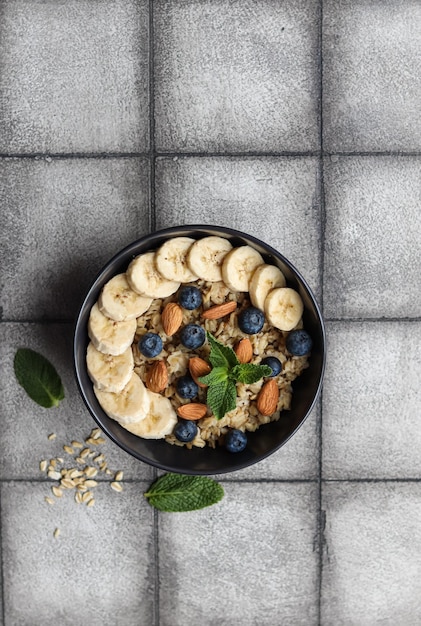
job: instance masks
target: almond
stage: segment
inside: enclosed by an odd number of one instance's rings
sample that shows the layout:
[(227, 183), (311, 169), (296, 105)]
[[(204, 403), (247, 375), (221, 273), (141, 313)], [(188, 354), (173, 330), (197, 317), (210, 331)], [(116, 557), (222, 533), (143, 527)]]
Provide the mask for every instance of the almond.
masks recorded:
[(250, 362), (253, 356), (253, 348), (250, 339), (244, 338), (238, 342), (234, 348), (234, 352), (235, 352), (240, 363), (246, 363)]
[(158, 393), (166, 388), (168, 384), (168, 373), (166, 365), (164, 361), (160, 360), (153, 363), (147, 373), (145, 382), (146, 386), (149, 390), (153, 392)]
[(237, 303), (234, 301), (228, 301), (228, 302), (216, 305), (208, 309), (202, 313), (202, 318), (210, 320), (218, 319), (227, 315), (233, 312), (237, 307)]
[(198, 420), (205, 416), (207, 412), (207, 406), (203, 404), (199, 403), (188, 403), (177, 408), (178, 415), (184, 419), (194, 421)]
[(204, 388), (208, 386), (206, 384), (202, 383), (198, 380), (199, 377), (207, 375), (211, 370), (211, 366), (204, 360), (198, 357), (191, 357), (189, 360), (189, 370), (192, 377), (198, 386)]
[(265, 382), (260, 391), (257, 398), (257, 408), (259, 412), (263, 415), (268, 416), (273, 414), (276, 410), (279, 398), (279, 389), (275, 379), (271, 379)]
[(183, 312), (181, 307), (177, 303), (171, 302), (164, 307), (161, 316), (161, 320), (164, 331), (167, 336), (171, 336), (175, 334), (179, 328), (182, 322), (183, 318)]

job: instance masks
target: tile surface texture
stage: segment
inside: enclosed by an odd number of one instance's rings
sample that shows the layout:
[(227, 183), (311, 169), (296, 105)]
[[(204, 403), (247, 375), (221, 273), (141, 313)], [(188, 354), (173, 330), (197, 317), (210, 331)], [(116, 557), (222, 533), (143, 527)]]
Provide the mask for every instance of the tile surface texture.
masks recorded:
[[(261, 484), (257, 490), (255, 484), (225, 485), (226, 496), (217, 508), (195, 512), (185, 518), (174, 516), (161, 516), (159, 522), (160, 545), (159, 550), (161, 585), (161, 626), (185, 623), (189, 620), (214, 626), (236, 624), (269, 626), (277, 622), (307, 625), (316, 623), (316, 586), (317, 556), (312, 547), (317, 530), (316, 510), (317, 490), (315, 485), (303, 484), (285, 485)], [(204, 593), (204, 580), (209, 585), (209, 572), (213, 572), (211, 590)]]
[(324, 477), (329, 479), (398, 478), (421, 478), (421, 460), (418, 452), (421, 444), (421, 435), (417, 418), (421, 401), (421, 369), (419, 357), (421, 346), (421, 325), (418, 321), (402, 325), (397, 322), (365, 323), (328, 323), (329, 347), (323, 397), (323, 467)]
[[(124, 493), (117, 493), (104, 484), (99, 487), (94, 506), (88, 507), (84, 504), (76, 504), (71, 494), (66, 494), (52, 505), (47, 504), (44, 499), (48, 492), (47, 484), (26, 482), (18, 483), (4, 482), (1, 487), (3, 556), (8, 569), (4, 585), (5, 603), (5, 623), (20, 626), (31, 624), (50, 624), (59, 623), (65, 626), (87, 623), (97, 626), (124, 624), (151, 624), (153, 616), (154, 579), (150, 576), (154, 552), (152, 538), (152, 510), (142, 496), (142, 484), (125, 486)], [(55, 528), (60, 529), (60, 536), (54, 537)]]
[(148, 115), (149, 100), (148, 89), (148, 4), (146, 0), (87, 1), (71, 0), (67, 2), (48, 0), (41, 2), (6, 0), (1, 4), (0, 39), (0, 54), (2, 69), (0, 76), (0, 100), (2, 104), (2, 114), (0, 118), (0, 152), (9, 153), (140, 152), (148, 149), (149, 126)]
[[(0, 397), (0, 626), (186, 626), (420, 626), (421, 552), (420, 378), (421, 318), (421, 5), (418, 0), (283, 0), (3, 0), (0, 4)], [(105, 263), (123, 247), (151, 231), (182, 224), (224, 225), (256, 236), (283, 253), (304, 276), (323, 309), (327, 333), (327, 359), (324, 391), (304, 424), (285, 446), (257, 465), (215, 477), (224, 487), (225, 497), (214, 506), (189, 513), (163, 513), (151, 508), (143, 494), (161, 471), (135, 460), (109, 440), (91, 449), (104, 455), (111, 471), (123, 470), (122, 493), (111, 490), (112, 475), (98, 471), (94, 506), (78, 505), (69, 489), (50, 506), (45, 500), (55, 482), (41, 471), (39, 461), (63, 457), (61, 466), (72, 467), (78, 462), (62, 448), (73, 440), (84, 441), (96, 424), (81, 399), (73, 371), (72, 343), (75, 318), (85, 292)], [(18, 347), (29, 347), (46, 356), (60, 372), (66, 396), (57, 409), (43, 409), (33, 402), (15, 380), (13, 360)]]
[(329, 151), (387, 151), (396, 150), (411, 152), (421, 150), (421, 127), (419, 123), (421, 111), (421, 60), (420, 56), (421, 4), (416, 0), (393, 1), (371, 0), (323, 0), (324, 25), (323, 29), (323, 103), (325, 148)]
[(279, 4), (268, 0), (245, 0), (238, 2), (223, 0), (183, 0), (179, 2), (160, 0), (154, 4), (155, 26), (155, 88), (156, 144), (159, 151), (269, 152), (314, 150), (318, 148), (318, 103), (317, 88), (319, 79), (317, 47), (318, 35), (318, 3), (314, 0), (288, 0)]
[(420, 317), (421, 309), (421, 240), (419, 234), (421, 227), (421, 159), (417, 157), (370, 157), (347, 157), (326, 160), (324, 173), (326, 214), (324, 278), (324, 308), (326, 316), (338, 318)]
[(335, 626), (345, 624), (352, 626), (371, 626), (378, 623), (387, 626), (415, 626), (421, 622), (421, 607), (419, 601), (421, 590), (419, 575), (421, 556), (421, 533), (418, 521), (421, 513), (421, 485), (417, 483), (375, 483), (369, 484), (331, 483), (323, 486), (323, 507), (326, 511), (325, 545), (323, 574), (321, 623), (325, 626)]

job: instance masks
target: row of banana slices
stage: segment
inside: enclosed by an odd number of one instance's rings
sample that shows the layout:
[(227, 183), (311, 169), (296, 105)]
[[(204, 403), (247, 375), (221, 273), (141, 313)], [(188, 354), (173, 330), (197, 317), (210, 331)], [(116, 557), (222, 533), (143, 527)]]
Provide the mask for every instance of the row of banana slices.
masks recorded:
[(210, 282), (223, 281), (232, 292), (249, 292), (252, 305), (264, 311), (269, 322), (278, 329), (288, 331), (294, 328), (301, 319), (304, 307), (300, 296), (296, 291), (286, 286), (285, 276), (277, 266), (266, 264), (258, 251), (247, 245), (235, 247), (226, 239), (216, 236), (209, 236), (198, 240), (187, 237), (177, 237), (162, 244), (157, 251), (140, 254), (131, 261), (126, 272), (116, 275), (106, 283), (91, 310), (88, 325), (89, 344), (86, 357), (88, 373), (94, 385), (94, 392), (105, 413), (135, 435), (145, 438), (162, 438), (171, 433), (177, 421), (177, 415), (168, 399), (147, 389), (139, 376), (135, 373), (132, 346), (137, 326), (137, 321), (149, 308), (154, 298), (166, 298), (175, 293), (183, 283), (191, 283), (200, 279)]

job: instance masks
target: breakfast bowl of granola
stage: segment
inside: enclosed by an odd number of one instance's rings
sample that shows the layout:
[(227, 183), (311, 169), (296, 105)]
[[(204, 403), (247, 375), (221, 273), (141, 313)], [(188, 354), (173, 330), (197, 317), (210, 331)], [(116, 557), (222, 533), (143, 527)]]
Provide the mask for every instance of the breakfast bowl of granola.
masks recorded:
[(262, 241), (248, 234), (224, 227), (193, 225), (163, 229), (135, 241), (116, 254), (100, 272), (83, 300), (76, 320), (73, 343), (75, 374), (81, 396), (93, 418), (111, 440), (135, 458), (163, 470), (178, 473), (202, 475), (226, 473), (252, 465), (280, 449), (300, 427), (314, 407), (322, 385), (325, 362), (325, 333), (323, 319), (315, 298), (303, 277), (283, 255)]

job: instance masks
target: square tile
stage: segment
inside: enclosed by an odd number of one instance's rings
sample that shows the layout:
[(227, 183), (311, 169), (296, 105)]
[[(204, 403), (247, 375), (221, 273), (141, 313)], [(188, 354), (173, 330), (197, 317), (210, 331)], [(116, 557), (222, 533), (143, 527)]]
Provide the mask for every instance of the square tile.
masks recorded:
[(0, 243), (3, 278), (2, 299), (4, 319), (13, 320), (44, 319), (71, 319), (76, 313), (86, 291), (100, 269), (115, 253), (149, 229), (148, 162), (143, 159), (52, 159), (45, 160), (23, 159), (2, 159), (0, 163), (0, 202), (2, 206)]
[[(248, 468), (225, 475), (229, 480), (233, 479), (238, 480), (246, 479), (253, 480), (317, 480), (319, 475), (319, 439), (320, 417), (319, 403), (318, 403), (302, 426), (284, 446), (266, 459)], [(218, 480), (224, 480), (223, 474)]]
[(326, 510), (325, 549), (322, 582), (321, 623), (325, 626), (371, 626), (378, 624), (384, 626), (418, 626), (421, 622), (421, 586), (419, 574), (421, 565), (421, 533), (419, 521), (421, 514), (421, 483), (334, 484), (323, 485), (323, 505)]
[(148, 149), (149, 125), (148, 62), (148, 0), (105, 0), (99, 4), (83, 0), (70, 0), (64, 3), (48, 0), (41, 2), (6, 0), (2, 5), (0, 56), (2, 60), (0, 96), (3, 106), (3, 113), (0, 123), (0, 152), (9, 153), (141, 152)]
[[(56, 624), (71, 626), (84, 623), (93, 626), (135, 626), (153, 623), (154, 583), (153, 512), (142, 495), (146, 487), (144, 483), (126, 484), (122, 493), (117, 493), (104, 483), (95, 488), (95, 504), (91, 507), (76, 503), (71, 492), (66, 493), (51, 506), (43, 498), (50, 493), (47, 483), (7, 482), (1, 485), (2, 509), (2, 538), (3, 548), (5, 623), (15, 626), (25, 626), (29, 624)], [(55, 528), (60, 529), (60, 536), (54, 537)]]
[(225, 0), (158, 0), (154, 5), (154, 27), (155, 133), (156, 145), (159, 151), (266, 152), (318, 150), (319, 146), (318, 130), (319, 84), (318, 55), (318, 24), (319, 10), (317, 0), (287, 0), (281, 3), (268, 0), (244, 0), (240, 2)]
[(225, 494), (223, 500), (211, 507), (184, 515), (164, 514), (159, 516), (160, 624), (164, 626), (181, 626), (192, 620), (197, 624), (228, 626), (240, 624), (244, 626), (271, 626), (280, 623), (308, 626), (317, 624), (318, 589), (317, 578), (317, 555), (313, 548), (317, 533), (317, 486), (306, 484), (268, 484), (232, 483), (224, 484)]
[(340, 318), (396, 318), (419, 317), (421, 309), (421, 274), (420, 270), (421, 242), (419, 234), (421, 227), (420, 197), (421, 191), (421, 159), (417, 157), (337, 157), (326, 160), (324, 173), (326, 208), (324, 283), (324, 312), (327, 317)]
[[(2, 367), (2, 374), (0, 382), (0, 392), (2, 397), (0, 427), (0, 479), (45, 479), (45, 473), (40, 471), (39, 464), (41, 460), (62, 457), (67, 468), (76, 467), (77, 450), (73, 455), (66, 454), (62, 447), (74, 440), (83, 442), (97, 425), (86, 408), (79, 394), (74, 376), (72, 348), (73, 324), (19, 324), (3, 322), (0, 326), (0, 356)], [(21, 347), (28, 347), (42, 354), (54, 365), (62, 380), (65, 391), (65, 398), (58, 407), (46, 409), (39, 406), (27, 396), (16, 380), (13, 367), (13, 361), (16, 350)], [(152, 468), (126, 453), (104, 435), (107, 443), (91, 449), (104, 454), (110, 470), (124, 470), (124, 478), (141, 478), (148, 481), (153, 475)], [(56, 439), (51, 441), (47, 439), (50, 433), (56, 433)], [(111, 478), (100, 471), (99, 478), (109, 480)]]
[(318, 164), (315, 158), (247, 158), (177, 157), (156, 160), (156, 213), (157, 227), (186, 224), (224, 225), (254, 235), (272, 246), (286, 256), (304, 276), (313, 290), (318, 294), (320, 283), (320, 251), (321, 221), (318, 178)]
[(338, 479), (357, 478), (421, 478), (421, 461), (419, 453), (421, 445), (421, 432), (419, 426), (419, 417), (421, 410), (421, 368), (419, 356), (421, 348), (421, 323), (374, 322), (354, 323), (328, 323), (327, 328), (328, 346), (327, 363), (323, 394), (323, 442), (322, 465), (324, 478)]
[(379, 0), (325, 0), (323, 4), (323, 92), (324, 148), (330, 151), (421, 151), (421, 66), (420, 55), (421, 5), (418, 0), (401, 0), (397, 2), (386, 2)]

